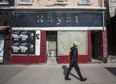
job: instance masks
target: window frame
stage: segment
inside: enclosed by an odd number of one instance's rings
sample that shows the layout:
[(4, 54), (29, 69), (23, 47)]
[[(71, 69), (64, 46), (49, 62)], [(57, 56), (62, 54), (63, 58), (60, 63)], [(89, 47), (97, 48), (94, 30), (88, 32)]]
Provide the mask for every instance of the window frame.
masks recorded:
[(56, 0), (56, 2), (67, 2), (67, 0)]
[(67, 5), (68, 4), (68, 0), (55, 0), (54, 3), (55, 4), (60, 4)]
[(79, 0), (78, 4), (91, 4), (91, 0), (87, 0), (85, 1), (83, 0)]
[(19, 0), (19, 4), (32, 4), (32, 0), (26, 2), (26, 1)]
[(9, 4), (8, 0), (3, 0), (1, 1), (0, 2), (1, 5)]

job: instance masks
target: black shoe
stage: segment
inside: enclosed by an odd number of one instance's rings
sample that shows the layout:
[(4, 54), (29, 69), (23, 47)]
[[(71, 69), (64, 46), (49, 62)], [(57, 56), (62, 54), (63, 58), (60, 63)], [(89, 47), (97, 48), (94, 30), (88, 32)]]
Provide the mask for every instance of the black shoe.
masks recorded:
[(79, 80), (83, 81), (86, 81), (88, 79), (86, 78), (83, 78)]
[(65, 78), (65, 80), (72, 80), (69, 78)]

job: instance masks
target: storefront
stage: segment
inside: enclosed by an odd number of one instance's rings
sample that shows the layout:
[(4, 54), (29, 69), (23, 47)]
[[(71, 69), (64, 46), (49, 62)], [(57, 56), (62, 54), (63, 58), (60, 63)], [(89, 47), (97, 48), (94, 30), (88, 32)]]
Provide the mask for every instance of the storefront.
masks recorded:
[[(62, 11), (48, 11), (32, 13), (15, 13), (14, 16), (12, 31), (12, 49), (10, 59), (11, 63), (27, 64), (38, 63), (46, 63), (48, 59), (49, 60), (53, 59), (54, 60), (58, 63), (68, 63), (69, 61), (67, 57), (73, 42), (78, 41), (80, 44), (78, 48), (79, 50), (79, 63), (87, 63), (91, 62), (92, 54), (92, 47), (91, 38), (92, 32), (91, 30), (97, 31), (101, 31), (102, 32), (104, 27), (103, 26), (103, 12), (100, 11), (96, 12), (89, 12), (75, 11), (71, 11), (71, 10), (66, 12)], [(103, 58), (103, 53), (102, 56)]]

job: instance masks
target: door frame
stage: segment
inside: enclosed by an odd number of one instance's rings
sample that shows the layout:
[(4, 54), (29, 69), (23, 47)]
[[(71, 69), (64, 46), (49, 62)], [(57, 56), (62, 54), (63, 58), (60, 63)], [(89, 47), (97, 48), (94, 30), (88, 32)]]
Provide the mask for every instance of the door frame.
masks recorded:
[[(55, 38), (56, 46), (55, 52), (56, 51), (55, 53), (56, 57), (53, 59), (56, 60), (57, 63), (57, 57), (58, 57), (57, 52), (58, 52), (57, 49), (57, 31), (46, 31), (46, 60), (49, 60), (51, 58), (48, 58), (48, 38), (52, 38), (48, 36), (49, 34), (47, 33), (51, 33), (51, 37), (52, 36)], [(54, 33), (53, 34), (53, 32), (54, 32)]]
[[(103, 59), (103, 44), (102, 31), (91, 31), (91, 39), (92, 45), (91, 44), (92, 48), (92, 58), (98, 60), (102, 61)], [(95, 41), (94, 43), (95, 40), (93, 39), (97, 37), (93, 36), (92, 35), (97, 35), (99, 37), (98, 35), (100, 35), (101, 39), (100, 41), (102, 42), (99, 42), (100, 44), (99, 43), (100, 51), (97, 51), (97, 53), (95, 53), (97, 47), (95, 47)], [(102, 56), (97, 56), (96, 54), (100, 54)], [(93, 32), (95, 33), (92, 33)], [(98, 38), (98, 40), (99, 40), (99, 39)], [(100, 58), (99, 59), (99, 57), (100, 57)]]

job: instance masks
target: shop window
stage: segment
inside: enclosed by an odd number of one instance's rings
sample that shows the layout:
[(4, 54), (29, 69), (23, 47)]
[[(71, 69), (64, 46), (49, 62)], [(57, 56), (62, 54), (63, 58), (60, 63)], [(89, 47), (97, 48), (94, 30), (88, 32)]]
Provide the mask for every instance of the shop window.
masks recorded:
[(22, 54), (26, 56), (32, 54), (30, 55), (34, 55), (39, 56), (40, 54), (40, 31), (30, 30), (32, 31), (28, 30), (13, 30), (12, 33), (12, 55), (15, 55), (13, 54), (18, 55), (22, 55)]
[(19, 30), (18, 32), (18, 30), (16, 31), (14, 30), (12, 34), (12, 54), (35, 54), (35, 31), (23, 31)]
[(32, 4), (32, 0), (19, 0), (19, 4)]
[(4, 5), (2, 4), (8, 4), (8, 0), (0, 0), (0, 4)]
[(88, 48), (87, 41), (88, 43), (87, 36), (87, 32), (85, 31), (59, 31), (58, 34), (58, 54), (59, 56), (68, 55), (69, 52), (71, 47), (72, 47), (74, 41), (75, 42), (79, 42), (80, 44), (78, 47), (78, 51), (79, 55), (87, 55), (88, 53), (88, 51), (87, 46)]

